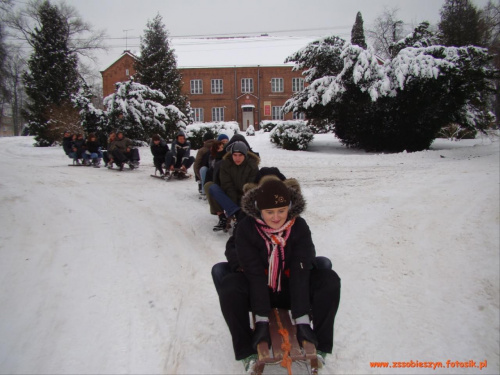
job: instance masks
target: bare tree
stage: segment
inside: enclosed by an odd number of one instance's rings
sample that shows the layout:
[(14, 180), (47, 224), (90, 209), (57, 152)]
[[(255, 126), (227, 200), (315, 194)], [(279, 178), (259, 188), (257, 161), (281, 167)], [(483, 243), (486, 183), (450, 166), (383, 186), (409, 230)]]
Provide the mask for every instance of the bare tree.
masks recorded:
[(6, 85), (10, 95), (10, 106), (12, 113), (12, 120), (14, 135), (20, 135), (23, 125), (22, 109), (23, 109), (25, 102), (24, 88), (22, 76), (26, 69), (26, 62), (18, 47), (10, 46), (7, 61), (7, 78)]
[[(105, 49), (103, 40), (106, 36), (105, 30), (94, 30), (90, 23), (83, 21), (75, 8), (61, 1), (57, 6), (60, 12), (66, 20), (69, 27), (66, 35), (70, 51), (95, 61), (95, 57), (92, 52), (101, 49)], [(26, 7), (21, 9), (16, 12), (12, 12), (6, 17), (5, 22), (10, 29), (10, 36), (15, 40), (22, 42), (26, 42), (33, 48), (32, 37), (35, 29), (41, 26), (38, 10), (42, 4), (49, 0), (31, 0), (27, 2)]]
[(402, 20), (398, 19), (398, 15), (399, 9), (396, 7), (391, 9), (385, 8), (384, 12), (378, 17), (375, 20), (372, 28), (367, 30), (367, 34), (372, 43), (372, 45), (378, 55), (383, 58), (391, 58), (390, 46), (404, 37), (405, 31), (405, 24)]

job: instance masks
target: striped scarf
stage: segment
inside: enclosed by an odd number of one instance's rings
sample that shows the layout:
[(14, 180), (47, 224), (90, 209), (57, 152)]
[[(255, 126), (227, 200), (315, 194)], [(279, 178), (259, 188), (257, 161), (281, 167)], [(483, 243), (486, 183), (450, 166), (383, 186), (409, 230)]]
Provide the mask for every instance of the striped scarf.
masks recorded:
[(284, 249), (292, 227), (295, 222), (295, 218), (294, 218), (284, 223), (282, 227), (275, 229), (270, 228), (265, 222), (260, 219), (256, 219), (256, 227), (258, 232), (265, 241), (268, 252), (268, 261), (269, 265), (268, 274), (268, 286), (274, 291), (281, 291), (281, 275), (284, 270), (285, 264), (285, 258)]

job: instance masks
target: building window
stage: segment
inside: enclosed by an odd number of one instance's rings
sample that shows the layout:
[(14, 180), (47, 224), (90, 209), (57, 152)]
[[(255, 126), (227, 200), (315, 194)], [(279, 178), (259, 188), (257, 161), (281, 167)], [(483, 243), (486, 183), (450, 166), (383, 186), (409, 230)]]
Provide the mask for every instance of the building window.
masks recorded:
[(281, 106), (273, 106), (272, 109), (272, 119), (275, 120), (282, 120), (284, 119), (284, 115)]
[(305, 113), (301, 112), (302, 113), (297, 112), (293, 112), (293, 119), (296, 120), (305, 120)]
[(129, 76), (129, 69), (126, 69), (125, 75), (128, 76)]
[(224, 108), (222, 107), (213, 107), (212, 110), (212, 121), (224, 121)]
[(222, 94), (223, 92), (223, 80), (221, 79), (212, 79), (211, 82), (211, 93), (214, 94)]
[(251, 78), (244, 78), (242, 79), (241, 80), (241, 92), (244, 93), (253, 93), (253, 79)]
[(191, 94), (201, 94), (203, 93), (203, 89), (202, 80), (200, 79), (196, 80), (191, 80), (190, 83)]
[(203, 108), (193, 108), (193, 114), (195, 123), (196, 122), (203, 122), (204, 120), (204, 113)]
[(303, 90), (304, 88), (304, 79), (302, 78), (292, 78), (292, 91), (294, 92), (298, 92)]
[(274, 92), (284, 92), (284, 87), (283, 78), (272, 78), (271, 81), (271, 91)]

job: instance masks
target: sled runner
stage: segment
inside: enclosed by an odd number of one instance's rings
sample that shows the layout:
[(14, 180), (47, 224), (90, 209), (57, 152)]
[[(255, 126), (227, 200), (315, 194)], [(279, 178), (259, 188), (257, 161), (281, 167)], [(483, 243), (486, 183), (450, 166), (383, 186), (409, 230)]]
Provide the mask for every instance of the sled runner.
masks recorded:
[(121, 171), (126, 170), (125, 166), (128, 165), (128, 169), (131, 170), (133, 170), (139, 168), (139, 164), (133, 164), (136, 162), (124, 162), (120, 168), (119, 166), (114, 164), (110, 166), (109, 164), (105, 167), (108, 169), (112, 170), (116, 170)]
[(266, 342), (259, 343), (257, 348), (258, 354), (258, 359), (254, 368), (253, 375), (262, 375), (266, 364), (276, 364), (280, 363), (282, 367), (287, 368), (290, 375), (291, 369), (292, 362), (304, 362), (309, 365), (312, 374), (318, 374), (318, 360), (315, 345), (307, 341), (303, 342), (301, 347), (298, 342), (296, 334), (296, 327), (292, 323), (288, 310), (275, 308), (271, 312), (269, 319), (269, 327), (272, 346), (271, 350)]
[(185, 172), (180, 169), (175, 169), (171, 172), (168, 172), (164, 175), (157, 174), (158, 170), (155, 170), (155, 174), (152, 174), (149, 176), (160, 179), (167, 181), (171, 180), (173, 178), (180, 180), (190, 178), (191, 176), (190, 174)]
[(165, 180), (168, 181), (172, 179), (176, 179), (181, 180), (190, 178), (191, 176), (190, 174), (178, 168), (175, 168), (174, 170), (169, 173), (167, 171), (167, 174), (165, 176)]

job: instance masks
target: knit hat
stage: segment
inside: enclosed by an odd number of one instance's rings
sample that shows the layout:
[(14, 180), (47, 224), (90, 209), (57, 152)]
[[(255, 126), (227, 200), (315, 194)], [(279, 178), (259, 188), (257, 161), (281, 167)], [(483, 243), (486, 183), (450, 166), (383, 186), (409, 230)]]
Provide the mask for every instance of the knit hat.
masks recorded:
[(248, 152), (248, 148), (244, 142), (238, 141), (231, 145), (231, 154), (237, 153), (241, 153), (242, 154), (246, 157)]
[(217, 139), (217, 141), (221, 141), (227, 139), (225, 140), (229, 140), (229, 137), (225, 134), (220, 134)]
[(208, 132), (206, 132), (203, 136), (203, 141), (205, 141), (213, 139), (213, 137), (212, 133)]
[(255, 201), (256, 205), (259, 210), (269, 209), (281, 207), (288, 206), (290, 202), (290, 192), (286, 185), (281, 181), (277, 179), (272, 179), (264, 182), (261, 186), (257, 188), (257, 193), (255, 197)]

